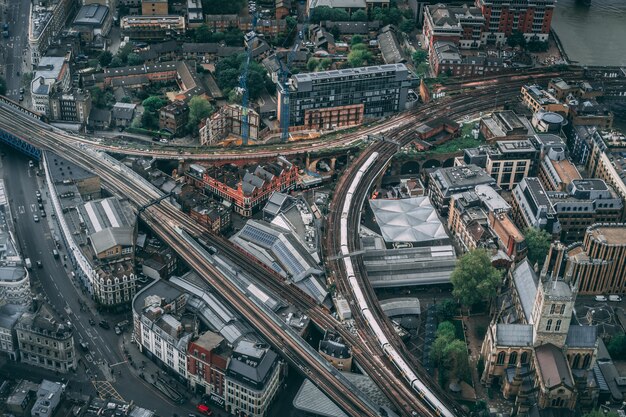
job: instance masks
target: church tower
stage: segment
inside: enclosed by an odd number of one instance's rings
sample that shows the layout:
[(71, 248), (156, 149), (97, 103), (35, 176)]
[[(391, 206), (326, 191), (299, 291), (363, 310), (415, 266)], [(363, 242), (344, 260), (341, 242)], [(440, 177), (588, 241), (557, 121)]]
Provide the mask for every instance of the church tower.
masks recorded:
[(551, 246), (540, 275), (540, 280), (532, 314), (533, 326), (533, 342), (534, 346), (550, 343), (558, 347), (563, 347), (568, 333), (574, 306), (577, 291), (566, 271), (566, 248), (561, 242), (555, 242)]

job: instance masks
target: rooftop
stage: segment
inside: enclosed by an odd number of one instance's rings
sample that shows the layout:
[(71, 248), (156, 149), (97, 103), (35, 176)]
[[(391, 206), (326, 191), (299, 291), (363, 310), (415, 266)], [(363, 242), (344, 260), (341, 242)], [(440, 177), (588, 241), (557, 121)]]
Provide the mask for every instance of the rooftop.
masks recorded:
[(442, 190), (443, 195), (447, 197), (455, 193), (475, 188), (477, 185), (486, 184), (495, 186), (495, 180), (481, 168), (473, 164), (446, 168), (440, 168), (430, 174)]
[(88, 4), (82, 6), (76, 16), (74, 20), (74, 25), (81, 25), (98, 26), (102, 26), (109, 12), (109, 8), (106, 6), (98, 4)]
[(589, 232), (594, 239), (603, 243), (611, 245), (626, 245), (626, 225), (622, 224), (618, 225), (610, 225), (594, 226), (589, 229)]
[(573, 380), (571, 375), (569, 366), (562, 350), (550, 343), (545, 344), (537, 347), (535, 350), (536, 359), (538, 363), (538, 370), (542, 380), (546, 387), (551, 388), (559, 385), (562, 383), (569, 387), (573, 387)]

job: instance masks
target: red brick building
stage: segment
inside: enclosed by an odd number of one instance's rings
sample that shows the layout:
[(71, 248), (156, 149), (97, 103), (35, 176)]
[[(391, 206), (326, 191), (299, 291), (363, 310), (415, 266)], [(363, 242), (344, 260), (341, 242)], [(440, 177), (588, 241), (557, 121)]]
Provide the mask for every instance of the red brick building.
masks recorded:
[(207, 331), (194, 340), (190, 342), (188, 346), (187, 367), (189, 381), (192, 389), (199, 393), (220, 396), (223, 400), (224, 396), (224, 380), (228, 359), (230, 355), (229, 349), (225, 346), (223, 337), (213, 332)]
[(554, 8), (555, 6), (555, 0), (519, 0), (512, 2), (509, 0), (476, 0), (476, 6), (480, 8), (483, 16), (485, 20), (483, 32), (483, 41), (490, 42), (502, 43), (506, 41), (506, 37), (517, 31), (523, 33), (528, 41), (536, 35), (538, 41), (546, 41), (549, 35)]
[(191, 183), (204, 187), (206, 191), (224, 200), (232, 203), (234, 211), (244, 216), (250, 216), (260, 208), (268, 199), (274, 191), (284, 192), (295, 188), (297, 178), (298, 168), (283, 157), (278, 157), (275, 162), (263, 164), (257, 164), (241, 168), (233, 165), (209, 168), (202, 175), (201, 179), (191, 171), (186, 173)]

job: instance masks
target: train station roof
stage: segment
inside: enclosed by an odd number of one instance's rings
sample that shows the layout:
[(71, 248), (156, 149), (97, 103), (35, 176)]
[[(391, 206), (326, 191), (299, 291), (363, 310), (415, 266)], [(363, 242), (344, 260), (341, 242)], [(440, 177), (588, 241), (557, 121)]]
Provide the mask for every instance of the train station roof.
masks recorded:
[(441, 221), (428, 196), (419, 197), (397, 200), (370, 200), (370, 205), (384, 240), (388, 243), (404, 242), (419, 243), (447, 240), (448, 236)]

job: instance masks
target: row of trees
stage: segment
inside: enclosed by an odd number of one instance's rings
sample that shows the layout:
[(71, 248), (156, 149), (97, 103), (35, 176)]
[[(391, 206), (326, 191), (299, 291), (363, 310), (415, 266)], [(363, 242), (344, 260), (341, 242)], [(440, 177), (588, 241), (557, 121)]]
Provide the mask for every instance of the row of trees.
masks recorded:
[(507, 44), (512, 47), (516, 47), (518, 46), (523, 49), (527, 50), (531, 52), (543, 52), (547, 51), (549, 46), (547, 41), (540, 41), (538, 37), (534, 37), (527, 41), (522, 32), (518, 31), (514, 31), (507, 39)]
[(456, 329), (453, 323), (449, 321), (445, 321), (440, 323), (437, 329), (436, 337), (431, 347), (430, 356), (432, 361), (438, 366), (441, 380), (446, 381), (452, 381), (456, 379), (467, 380), (470, 375), (467, 347), (464, 341), (456, 337)]
[[(217, 84), (228, 97), (231, 102), (236, 102), (240, 100), (240, 93), (239, 89), (240, 77), (244, 68), (245, 58), (245, 54), (239, 54), (222, 59), (215, 65), (215, 71)], [(255, 61), (251, 61), (249, 65), (247, 82), (249, 98), (255, 100), (260, 97), (266, 89), (270, 94), (275, 94), (275, 85), (268, 76), (265, 68)]]
[(101, 67), (116, 67), (140, 65), (144, 63), (144, 61), (139, 54), (133, 52), (134, 48), (133, 44), (127, 43), (121, 48), (120, 48), (115, 56), (109, 51), (104, 51), (99, 55), (98, 60)]
[(195, 42), (200, 43), (219, 43), (223, 41), (229, 46), (243, 46), (244, 42), (244, 35), (242, 31), (235, 27), (228, 28), (225, 32), (214, 32), (206, 25), (202, 25), (195, 29), (192, 36)]
[(356, 22), (375, 21), (380, 21), (383, 26), (390, 24), (395, 24), (404, 32), (410, 32), (416, 27), (416, 22), (411, 17), (410, 11), (404, 12), (396, 7), (382, 8), (373, 8), (369, 16), (365, 10), (358, 10), (350, 14), (342, 9), (325, 6), (321, 6), (313, 9), (310, 16), (310, 22), (319, 24), (324, 21), (352, 21)]

